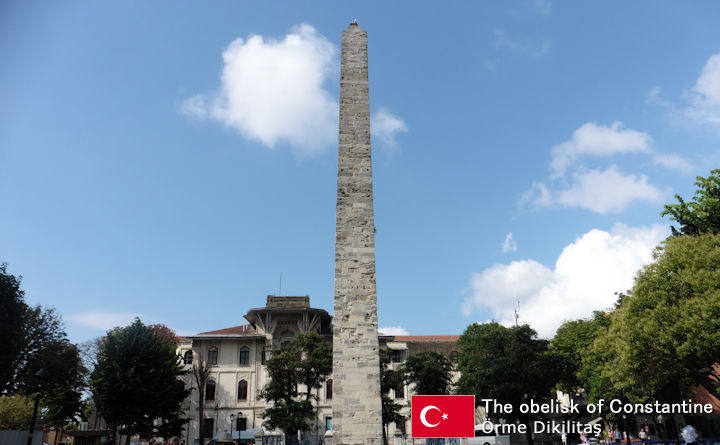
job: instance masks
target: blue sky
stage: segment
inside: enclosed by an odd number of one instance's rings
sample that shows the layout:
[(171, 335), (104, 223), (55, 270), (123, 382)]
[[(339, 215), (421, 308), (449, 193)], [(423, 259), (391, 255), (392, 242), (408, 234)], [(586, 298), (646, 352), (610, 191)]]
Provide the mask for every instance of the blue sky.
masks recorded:
[(368, 32), (373, 138), (379, 324), (386, 333), (460, 334), (469, 323), (493, 319), (510, 324), (518, 299), (521, 318), (547, 338), (563, 320), (583, 317), (613, 304), (615, 292), (628, 290), (636, 270), (651, 259), (652, 248), (668, 234), (669, 222), (658, 215), (676, 192), (690, 198), (695, 177), (720, 166), (720, 5), (713, 2), (580, 2), (540, 0), (512, 2), (215, 2), (211, 5), (187, 2), (3, 2), (0, 9), (0, 189), (4, 200), (0, 216), (0, 261), (9, 262), (9, 272), (22, 275), (28, 302), (57, 308), (73, 341), (90, 339), (138, 314), (147, 323), (165, 323), (183, 335), (238, 325), (249, 308), (264, 305), (266, 295), (278, 293), (282, 273), (282, 295), (310, 295), (313, 306), (332, 310), (340, 35), (353, 18)]

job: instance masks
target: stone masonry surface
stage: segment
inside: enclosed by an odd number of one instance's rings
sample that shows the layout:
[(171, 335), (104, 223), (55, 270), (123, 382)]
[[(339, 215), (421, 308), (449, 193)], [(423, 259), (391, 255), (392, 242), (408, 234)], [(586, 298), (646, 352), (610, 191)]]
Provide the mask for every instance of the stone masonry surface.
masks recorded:
[(373, 198), (371, 158), (367, 48), (367, 33), (354, 22), (342, 34), (337, 204), (336, 223), (335, 291), (333, 345), (333, 441), (335, 445), (378, 445), (382, 443), (382, 428), (377, 321), (377, 304), (375, 266)]

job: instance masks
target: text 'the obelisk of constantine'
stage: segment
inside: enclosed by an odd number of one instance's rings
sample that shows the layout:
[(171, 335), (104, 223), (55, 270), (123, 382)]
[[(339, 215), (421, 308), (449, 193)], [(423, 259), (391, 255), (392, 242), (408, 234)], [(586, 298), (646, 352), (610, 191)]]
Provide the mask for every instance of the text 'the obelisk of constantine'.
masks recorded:
[(374, 237), (373, 192), (372, 181), (367, 50), (367, 33), (354, 22), (342, 33), (337, 200), (333, 353), (333, 445), (380, 445), (382, 441), (381, 398), (380, 391)]

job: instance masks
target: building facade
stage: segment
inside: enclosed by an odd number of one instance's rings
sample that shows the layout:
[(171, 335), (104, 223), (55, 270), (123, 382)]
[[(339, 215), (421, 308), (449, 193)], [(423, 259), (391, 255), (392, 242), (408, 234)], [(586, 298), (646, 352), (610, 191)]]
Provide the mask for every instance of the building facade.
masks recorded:
[[(265, 307), (250, 309), (244, 317), (247, 323), (239, 326), (196, 334), (182, 338), (178, 346), (178, 352), (182, 356), (187, 370), (186, 383), (193, 391), (183, 407), (190, 420), (184, 434), (187, 443), (192, 445), (199, 436), (199, 428), (205, 428), (205, 438), (210, 438), (223, 431), (244, 431), (261, 428), (264, 421), (262, 415), (267, 406), (266, 402), (257, 396), (269, 379), (264, 362), (272, 355), (272, 350), (292, 341), (299, 333), (314, 332), (332, 342), (332, 317), (323, 309), (311, 308), (309, 296), (292, 297), (268, 295)], [(379, 333), (380, 348), (388, 349), (391, 361), (390, 369), (397, 369), (408, 356), (427, 350), (438, 351), (454, 361), (459, 350), (458, 336), (390, 336)], [(322, 436), (332, 426), (332, 377), (317, 392), (317, 416), (311, 430), (305, 434)], [(210, 370), (209, 378), (205, 386), (204, 419), (200, 421), (198, 408), (199, 392), (191, 368), (198, 363), (204, 362)], [(404, 385), (391, 391), (396, 402), (404, 407), (402, 413), (408, 417), (410, 389)], [(401, 432), (409, 432), (409, 418), (405, 425), (396, 426)], [(282, 434), (282, 432), (264, 430), (264, 434)], [(391, 424), (389, 434), (394, 434), (396, 427)]]

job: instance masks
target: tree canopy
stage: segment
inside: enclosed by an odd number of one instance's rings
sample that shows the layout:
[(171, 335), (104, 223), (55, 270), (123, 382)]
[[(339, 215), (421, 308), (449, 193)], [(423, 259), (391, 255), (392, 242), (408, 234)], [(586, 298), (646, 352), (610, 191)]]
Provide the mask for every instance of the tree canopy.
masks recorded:
[(705, 233), (720, 233), (720, 169), (714, 169), (706, 179), (698, 175), (695, 183), (698, 187), (691, 202), (686, 202), (680, 195), (674, 195), (679, 203), (665, 205), (661, 216), (669, 215), (670, 219), (679, 223), (679, 230), (672, 225), (672, 232), (674, 236), (685, 235), (697, 235)]
[(450, 393), (452, 364), (444, 355), (434, 351), (423, 351), (419, 353), (408, 357), (402, 367), (402, 371), (405, 377), (405, 381), (410, 384), (414, 384), (416, 393), (422, 395), (447, 395)]
[(167, 431), (177, 427), (182, 403), (189, 393), (181, 377), (184, 372), (180, 365), (181, 359), (176, 353), (176, 345), (158, 329), (144, 324), (137, 317), (131, 325), (109, 332), (102, 342), (95, 367), (91, 375), (91, 387), (94, 400), (100, 412), (109, 424), (121, 427), (123, 434), (131, 434), (154, 432), (158, 434), (178, 434), (180, 431)]
[[(510, 403), (514, 408), (512, 413), (499, 416), (495, 413), (488, 413), (491, 418), (503, 417), (510, 422), (517, 420), (528, 425), (531, 419), (530, 415), (520, 413), (519, 405), (531, 399), (542, 400), (549, 398), (555, 379), (557, 365), (552, 355), (547, 353), (548, 341), (537, 338), (536, 332), (527, 325), (508, 328), (494, 322), (482, 324), (471, 324), (459, 338), (461, 349), (458, 359), (458, 367), (462, 374), (457, 385), (458, 394), (475, 394), (478, 405), (481, 399), (494, 399), (503, 404)], [(528, 427), (525, 439), (532, 445), (532, 429)]]
[[(51, 425), (60, 427), (71, 421), (82, 418), (83, 412), (82, 392), (85, 386), (86, 368), (82, 365), (78, 349), (70, 343), (64, 331), (62, 320), (53, 309), (44, 309), (40, 306), (31, 307), (24, 302), (24, 292), (21, 288), (21, 278), (7, 273), (7, 265), (3, 263), (0, 267), (0, 334), (3, 340), (0, 345), (0, 393), (7, 395), (23, 395), (28, 396), (40, 392), (42, 396), (42, 406), (46, 422)], [(46, 370), (45, 376), (39, 379), (36, 374), (41, 368)], [(18, 403), (19, 398), (9, 398), (6, 402)]]
[[(313, 418), (313, 409), (312, 400), (316, 398), (312, 393), (312, 389), (319, 389), (332, 371), (332, 346), (315, 333), (302, 333), (293, 341), (289, 344), (273, 351), (272, 357), (266, 361), (266, 367), (270, 380), (260, 392), (259, 397), (273, 404), (263, 412), (263, 416), (266, 420), (263, 424), (266, 428), (271, 429), (280, 428), (287, 436), (295, 436), (298, 431), (304, 431), (308, 429), (308, 419)], [(298, 385), (305, 385), (305, 392), (300, 394)]]
[(642, 269), (629, 296), (614, 314), (608, 335), (613, 337), (617, 359), (614, 371), (616, 387), (626, 392), (631, 400), (643, 401), (648, 398), (663, 399), (668, 401), (679, 400), (687, 396), (695, 384), (701, 384), (717, 396), (720, 375), (715, 365), (720, 362), (720, 234), (707, 233), (696, 236), (671, 237), (655, 254), (655, 261)]
[[(390, 391), (395, 389), (404, 383), (404, 377), (402, 369), (394, 370), (390, 369), (390, 358), (386, 349), (380, 349), (380, 380), (382, 408), (382, 417), (383, 425), (386, 426), (392, 423), (399, 425), (405, 423), (405, 417), (400, 414), (402, 406), (394, 402), (394, 400), (390, 395)], [(382, 432), (385, 434), (385, 430)]]
[(555, 359), (558, 366), (557, 387), (567, 393), (572, 393), (579, 389), (588, 387), (587, 376), (580, 373), (582, 366), (582, 359), (588, 349), (598, 337), (606, 332), (610, 322), (609, 314), (596, 310), (591, 318), (578, 320), (567, 321), (559, 327), (549, 345), (550, 352), (555, 355)]

